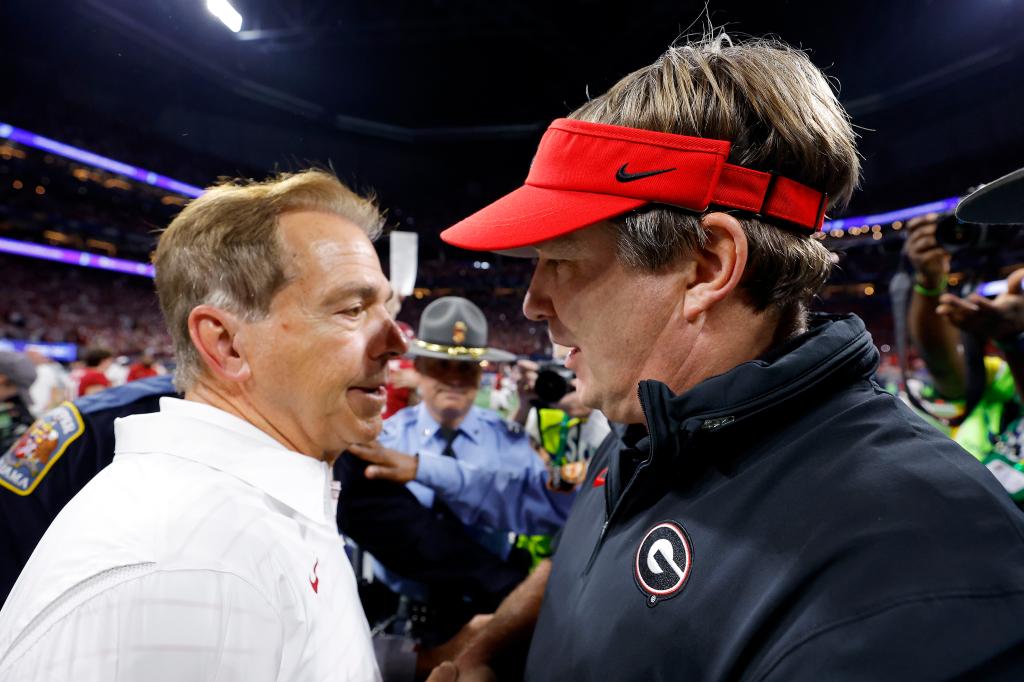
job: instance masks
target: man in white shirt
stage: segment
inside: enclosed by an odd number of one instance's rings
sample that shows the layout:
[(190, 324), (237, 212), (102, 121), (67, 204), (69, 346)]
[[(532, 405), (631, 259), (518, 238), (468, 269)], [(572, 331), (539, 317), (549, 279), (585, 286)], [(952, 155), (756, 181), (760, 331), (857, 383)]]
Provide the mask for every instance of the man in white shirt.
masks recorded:
[(116, 422), (116, 458), (66, 506), (41, 540), (0, 613), (0, 680), (246, 680), (380, 680), (353, 573), (337, 530), (331, 495), (331, 463), (349, 444), (374, 440), (380, 430), (387, 360), (405, 350), (405, 340), (384, 307), (391, 293), (370, 240), (380, 232), (381, 218), (376, 206), (345, 188), (332, 174), (309, 171), (257, 183), (219, 185), (190, 204), (162, 235), (155, 255), (157, 292), (175, 345), (178, 387), (186, 399), (163, 398), (159, 413), (127, 417)]

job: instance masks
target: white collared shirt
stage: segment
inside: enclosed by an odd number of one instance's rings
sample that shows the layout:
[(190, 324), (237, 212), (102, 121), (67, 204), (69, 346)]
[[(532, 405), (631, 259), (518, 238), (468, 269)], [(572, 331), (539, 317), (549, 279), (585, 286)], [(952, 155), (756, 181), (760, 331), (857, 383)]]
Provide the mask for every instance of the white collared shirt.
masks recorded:
[(116, 453), (113, 463), (96, 476), (59, 514), (33, 553), (0, 613), (0, 680), (151, 681), (380, 680), (368, 627), (336, 523), (330, 496), (331, 468), (325, 463), (289, 450), (251, 424), (208, 405), (162, 397), (161, 412), (118, 419), (115, 425)]

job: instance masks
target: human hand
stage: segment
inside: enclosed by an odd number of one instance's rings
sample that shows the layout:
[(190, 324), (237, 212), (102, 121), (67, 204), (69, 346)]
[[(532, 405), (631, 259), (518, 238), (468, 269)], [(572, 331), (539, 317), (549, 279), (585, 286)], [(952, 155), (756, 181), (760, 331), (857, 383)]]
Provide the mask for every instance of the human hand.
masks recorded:
[(517, 374), (516, 385), (516, 389), (520, 405), (531, 402), (537, 398), (534, 388), (540, 366), (535, 362), (528, 360), (518, 360), (515, 366)]
[(965, 300), (951, 294), (943, 294), (939, 299), (939, 304), (936, 308), (936, 313), (947, 318), (957, 327), (971, 333), (998, 341), (1003, 340), (1012, 340), (1024, 331), (1024, 292), (1020, 289), (1024, 279), (1024, 269), (1018, 269), (1009, 276), (1007, 283), (1007, 291), (991, 301), (977, 294), (972, 294)]
[(444, 662), (434, 670), (427, 679), (427, 682), (496, 682), (497, 678), (493, 670), (486, 666), (481, 666), (465, 670), (461, 669), (451, 662)]
[(948, 251), (938, 244), (935, 236), (940, 216), (934, 212), (908, 221), (906, 228), (908, 232), (905, 245), (906, 254), (923, 286), (930, 289), (938, 288), (949, 274), (951, 257)]
[(402, 453), (382, 446), (378, 440), (368, 444), (354, 444), (349, 446), (348, 451), (369, 464), (365, 470), (365, 476), (369, 479), (376, 479), (387, 480), (402, 484), (406, 483), (415, 479), (418, 468), (418, 457)]
[(556, 404), (556, 408), (564, 411), (572, 418), (587, 418), (593, 411), (593, 409), (583, 404), (582, 400), (578, 391), (574, 388), (569, 392)]
[(419, 652), (417, 659), (417, 677), (421, 676), (432, 670), (445, 661), (451, 661), (459, 655), (473, 639), (493, 618), (493, 614), (477, 614), (467, 623), (450, 639), (434, 648)]

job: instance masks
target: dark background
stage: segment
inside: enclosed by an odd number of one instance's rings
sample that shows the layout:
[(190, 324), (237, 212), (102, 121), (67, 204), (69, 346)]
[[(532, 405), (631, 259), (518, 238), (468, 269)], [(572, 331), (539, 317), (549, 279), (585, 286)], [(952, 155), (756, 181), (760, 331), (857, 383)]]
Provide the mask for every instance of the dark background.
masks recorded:
[(851, 215), (887, 210), (963, 193), (968, 187), (1021, 166), (1024, 155), (1024, 3), (1013, 0), (910, 0), (898, 2), (816, 2), (726, 3), (672, 2), (416, 0), (232, 0), (245, 19), (242, 34), (232, 34), (206, 10), (204, 0), (7, 0), (0, 25), (3, 87), (0, 120), (200, 185), (210, 184), (218, 175), (255, 175), (317, 163), (328, 164), (356, 187), (376, 190), (393, 223), (422, 232), (426, 258), (437, 248), (436, 232), (522, 182), (536, 143), (546, 124), (653, 59), (683, 33), (700, 33), (710, 21), (735, 36), (771, 34), (809, 51), (813, 60), (841, 85), (841, 98), (859, 129), (865, 162), (863, 188), (846, 212)]

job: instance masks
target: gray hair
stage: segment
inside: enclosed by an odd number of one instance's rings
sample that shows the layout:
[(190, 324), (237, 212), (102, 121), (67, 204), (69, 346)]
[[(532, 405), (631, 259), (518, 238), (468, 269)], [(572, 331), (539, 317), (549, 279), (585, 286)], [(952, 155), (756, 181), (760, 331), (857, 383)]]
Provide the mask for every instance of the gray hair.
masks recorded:
[(382, 232), (383, 218), (373, 199), (360, 196), (341, 183), (332, 173), (316, 169), (292, 174), (282, 174), (260, 182), (236, 180), (225, 181), (208, 189), (184, 209), (161, 235), (153, 260), (156, 270), (156, 287), (162, 311), (174, 344), (176, 360), (175, 384), (180, 391), (191, 389), (202, 370), (202, 361), (190, 338), (187, 319), (195, 307), (204, 303), (229, 311), (253, 322), (268, 315), (271, 299), (289, 280), (282, 261), (278, 219), (282, 213), (300, 210), (317, 210), (335, 214), (354, 222), (373, 240)]
[[(721, 34), (671, 48), (652, 64), (625, 77), (603, 95), (583, 105), (569, 116), (581, 120), (731, 141), (730, 163), (779, 174), (828, 193), (831, 208), (844, 206), (859, 182), (860, 163), (853, 129), (829, 82), (804, 53), (775, 40), (758, 39), (736, 44), (727, 35)], [(818, 240), (736, 211), (748, 239), (748, 260), (741, 287), (757, 311), (774, 307), (796, 319), (827, 279), (833, 266), (829, 253)], [(707, 236), (699, 215), (678, 208), (650, 205), (616, 219), (619, 260), (628, 267), (653, 271), (705, 245)]]

